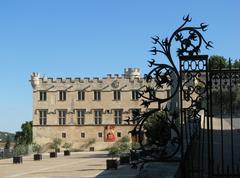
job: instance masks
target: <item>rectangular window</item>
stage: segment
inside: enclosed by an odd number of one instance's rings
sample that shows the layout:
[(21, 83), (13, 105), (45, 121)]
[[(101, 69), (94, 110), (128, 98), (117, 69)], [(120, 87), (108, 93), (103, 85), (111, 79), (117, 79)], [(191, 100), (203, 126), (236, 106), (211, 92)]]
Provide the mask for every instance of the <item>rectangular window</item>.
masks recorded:
[(102, 132), (99, 132), (98, 135), (99, 138), (102, 138), (103, 136)]
[(138, 90), (132, 90), (132, 100), (138, 100), (139, 99), (139, 95)]
[(115, 124), (117, 125), (122, 124), (122, 110), (114, 110), (114, 116)]
[(40, 91), (39, 94), (39, 100), (42, 101), (46, 101), (47, 99), (47, 92), (45, 91)]
[(85, 123), (85, 110), (81, 109), (82, 110), (77, 110), (77, 117), (78, 125), (84, 125)]
[(112, 92), (114, 92), (114, 100), (121, 100), (121, 94), (120, 90), (116, 90)]
[(85, 92), (83, 91), (78, 91), (78, 100), (82, 100), (81, 101), (85, 100)]
[(85, 138), (85, 133), (83, 131), (81, 134), (81, 138)]
[(96, 110), (94, 111), (95, 121), (96, 126), (97, 125), (102, 124), (102, 110)]
[(117, 137), (121, 137), (121, 132), (117, 132)]
[(62, 138), (66, 138), (66, 133), (64, 131), (62, 134)]
[(95, 90), (94, 93), (94, 100), (98, 100), (96, 101), (101, 100), (101, 92), (99, 90)]
[(47, 123), (47, 110), (40, 110), (39, 113), (39, 124), (42, 125), (46, 125)]
[(68, 113), (64, 110), (59, 110), (59, 114), (58, 112), (59, 116), (59, 125), (66, 125), (66, 113)]
[(59, 91), (59, 100), (61, 101), (65, 101), (66, 99), (66, 91)]

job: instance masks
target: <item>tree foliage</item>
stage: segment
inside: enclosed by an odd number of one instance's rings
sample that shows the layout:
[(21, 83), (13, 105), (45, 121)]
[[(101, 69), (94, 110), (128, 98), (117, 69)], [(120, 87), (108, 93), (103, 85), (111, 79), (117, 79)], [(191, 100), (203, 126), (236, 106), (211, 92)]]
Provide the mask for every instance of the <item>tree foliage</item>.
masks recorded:
[(240, 68), (240, 59), (238, 59), (234, 61), (233, 66), (236, 68)]
[(213, 114), (215, 114), (217, 115), (221, 113), (224, 114), (229, 114), (231, 113), (235, 115), (239, 115), (240, 97), (240, 90), (237, 88), (233, 89), (230, 93), (230, 90), (225, 87), (220, 90), (220, 88), (216, 89), (212, 91), (212, 102), (214, 103), (213, 106)]
[(14, 156), (19, 156), (24, 155), (28, 153), (28, 149), (26, 145), (24, 144), (19, 144), (15, 146), (14, 152)]
[(38, 143), (33, 143), (32, 148), (33, 152), (38, 153), (39, 154), (42, 148), (41, 145), (37, 144)]
[(16, 132), (15, 139), (15, 141), (17, 145), (19, 144), (23, 144), (28, 145), (32, 143), (32, 121), (27, 121), (21, 125), (21, 127), (22, 131)]
[(26, 123), (22, 124), (21, 128), (23, 133), (23, 137), (25, 141), (26, 144), (31, 144), (32, 142), (32, 121), (28, 122), (24, 122)]
[(7, 138), (4, 148), (5, 149), (10, 149), (11, 142), (10, 137), (8, 134)]
[(62, 142), (63, 141), (59, 138), (54, 138), (52, 144), (51, 142), (50, 148), (55, 150), (56, 153), (59, 148)]
[(150, 145), (154, 145), (159, 146), (165, 145), (168, 140), (171, 133), (171, 130), (169, 124), (167, 123), (166, 116), (164, 112), (156, 112), (158, 113), (153, 113), (147, 120), (144, 125), (146, 139), (148, 144)]
[(130, 150), (130, 146), (129, 142), (130, 140), (128, 136), (125, 136), (123, 137), (114, 143), (112, 147), (109, 148), (109, 154), (113, 156), (117, 154), (126, 153), (124, 152), (129, 152)]
[(120, 151), (118, 147), (116, 146), (111, 146), (113, 147), (109, 148), (109, 154), (110, 154), (112, 158), (118, 154), (119, 154)]
[(12, 143), (14, 140), (15, 134), (6, 132), (1, 132), (0, 130), (0, 139), (2, 142), (6, 142), (9, 138)]
[(68, 142), (64, 143), (62, 147), (66, 149), (70, 149), (72, 147), (72, 143)]
[(209, 60), (211, 67), (211, 69), (213, 69), (226, 68), (228, 65), (227, 59), (222, 56), (216, 55), (214, 55), (210, 57)]
[[(221, 91), (220, 88), (217, 88), (212, 91), (212, 102), (214, 103), (213, 108), (214, 115), (215, 114), (219, 114), (221, 109), (223, 114), (229, 114), (232, 109), (233, 114), (237, 114), (239, 109), (238, 109), (240, 105), (240, 98), (239, 96), (240, 92), (238, 88), (239, 87), (233, 88), (232, 89), (230, 94), (229, 86), (230, 88), (229, 83), (224, 83), (226, 82), (223, 77), (222, 80), (222, 82)], [(229, 63), (226, 58), (225, 58), (222, 56), (214, 55), (209, 58), (210, 64), (212, 69), (216, 69), (227, 68), (229, 67)], [(240, 68), (240, 59), (238, 59), (231, 63), (231, 68)]]

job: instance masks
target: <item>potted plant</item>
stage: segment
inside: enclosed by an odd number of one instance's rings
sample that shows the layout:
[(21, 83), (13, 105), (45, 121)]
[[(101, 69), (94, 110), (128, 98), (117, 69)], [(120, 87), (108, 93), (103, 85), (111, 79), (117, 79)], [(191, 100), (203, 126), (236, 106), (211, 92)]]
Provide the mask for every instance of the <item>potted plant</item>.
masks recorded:
[(64, 143), (63, 148), (65, 148), (64, 152), (64, 156), (69, 156), (70, 154), (70, 150), (68, 150), (72, 147), (72, 143), (66, 143), (68, 142)]
[(54, 141), (50, 144), (50, 148), (55, 151), (50, 152), (50, 158), (54, 158), (57, 157), (57, 152), (60, 150), (61, 140), (62, 139), (56, 138), (52, 140)]
[(13, 163), (15, 164), (19, 164), (23, 162), (22, 156), (25, 152), (26, 154), (26, 146), (21, 144), (17, 145), (16, 145), (14, 149)]
[(118, 149), (119, 147), (120, 159), (120, 164), (129, 164), (130, 162), (130, 156), (129, 152), (130, 150), (129, 137), (127, 136), (123, 137), (122, 136), (122, 140), (121, 138), (120, 140), (116, 142)]
[(116, 169), (118, 168), (118, 164), (117, 159), (113, 159), (119, 152), (119, 148), (115, 146), (112, 146), (109, 150), (109, 155), (111, 155), (112, 159), (108, 159), (106, 160), (106, 164), (107, 170), (110, 169)]
[(41, 145), (37, 144), (38, 143), (33, 143), (32, 149), (35, 154), (34, 155), (34, 160), (42, 160), (42, 154), (40, 153), (41, 149)]
[[(127, 143), (123, 143), (120, 147), (120, 164), (129, 164), (130, 162), (130, 152), (129, 154), (130, 147)], [(124, 150), (121, 150), (122, 149)]]

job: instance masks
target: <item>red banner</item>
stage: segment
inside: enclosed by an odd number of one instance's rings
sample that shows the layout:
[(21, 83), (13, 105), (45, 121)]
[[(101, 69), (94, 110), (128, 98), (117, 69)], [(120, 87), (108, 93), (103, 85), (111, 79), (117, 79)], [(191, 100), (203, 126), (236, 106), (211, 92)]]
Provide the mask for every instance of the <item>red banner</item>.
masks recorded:
[(111, 125), (109, 125), (105, 127), (105, 141), (108, 142), (114, 142), (116, 140), (115, 133), (115, 126)]

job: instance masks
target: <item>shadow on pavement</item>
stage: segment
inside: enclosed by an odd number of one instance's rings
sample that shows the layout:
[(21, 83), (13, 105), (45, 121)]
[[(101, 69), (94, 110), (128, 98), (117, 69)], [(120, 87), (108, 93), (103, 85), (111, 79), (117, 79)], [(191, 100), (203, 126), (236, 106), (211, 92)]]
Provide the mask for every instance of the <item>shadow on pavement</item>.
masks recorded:
[(133, 169), (132, 170), (131, 165), (119, 165), (117, 170), (113, 169), (107, 170), (106, 169), (98, 175), (97, 174), (96, 178), (106, 178), (110, 177), (115, 178), (136, 178), (138, 174), (138, 169)]

